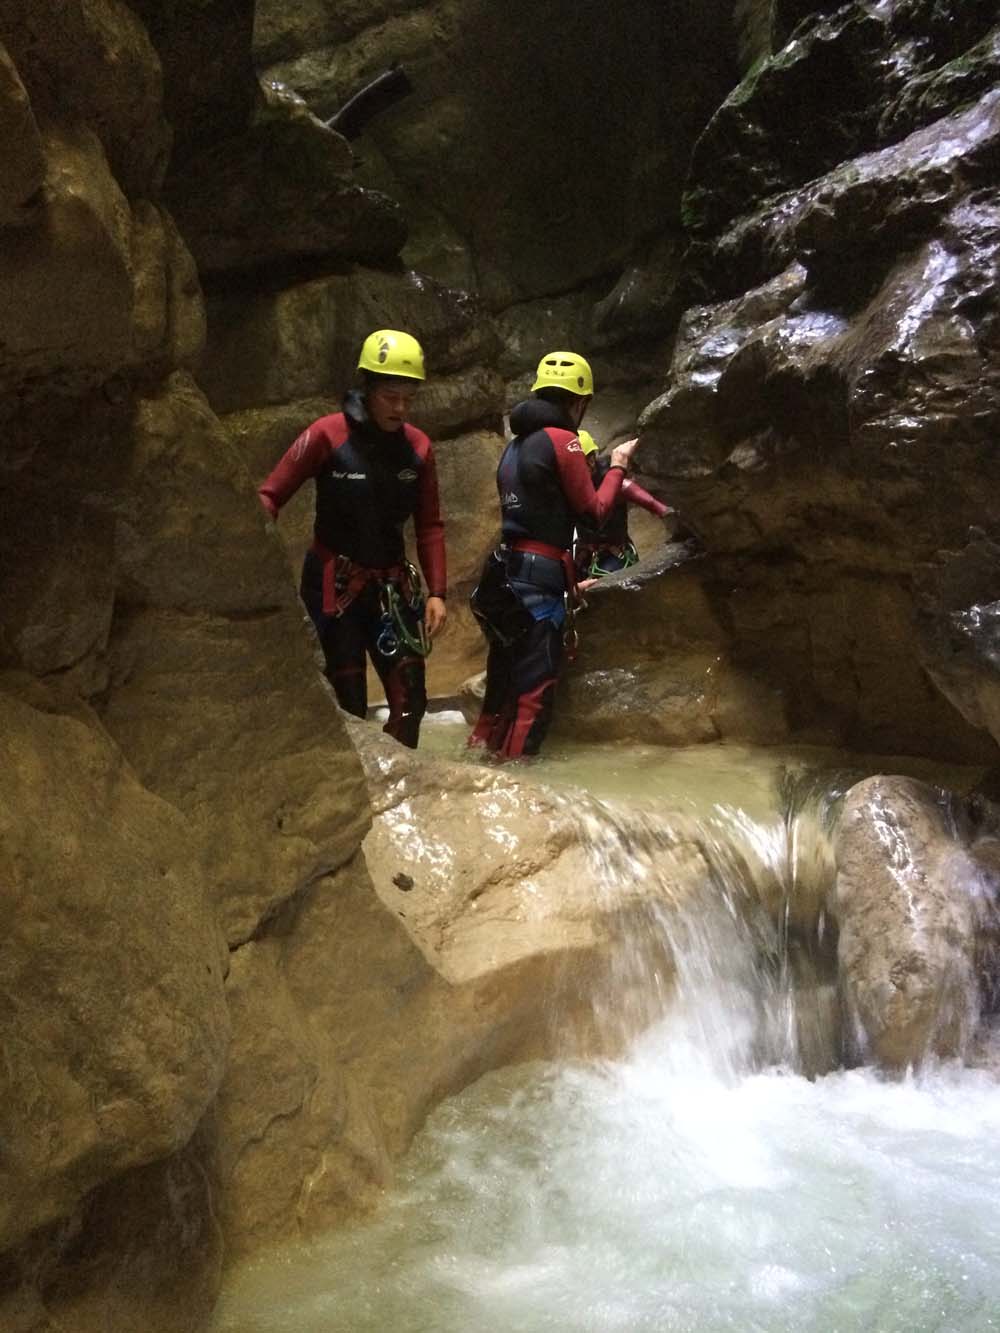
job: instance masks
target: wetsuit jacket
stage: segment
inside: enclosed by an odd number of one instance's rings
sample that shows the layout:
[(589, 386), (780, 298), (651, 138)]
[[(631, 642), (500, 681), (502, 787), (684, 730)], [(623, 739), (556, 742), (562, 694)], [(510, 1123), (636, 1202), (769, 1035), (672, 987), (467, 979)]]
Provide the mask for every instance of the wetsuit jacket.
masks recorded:
[(574, 530), (580, 518), (586, 516), (599, 525), (609, 516), (621, 490), (624, 474), (620, 468), (609, 469), (600, 486), (596, 489), (573, 426), (557, 406), (534, 397), (519, 404), (511, 413), (510, 423), (515, 435), (502, 455), (497, 472), (497, 484), (500, 497), (503, 542), (510, 547), (524, 541), (538, 542), (565, 552), (571, 548)]
[[(668, 511), (668, 507), (632, 480), (624, 480), (618, 500), (603, 525), (597, 525), (584, 516), (577, 523), (577, 539), (579, 544), (589, 547), (607, 546), (616, 547), (625, 546), (629, 541), (627, 506), (636, 505), (662, 519)], [(604, 456), (598, 459), (592, 476), (595, 489), (602, 483), (610, 466), (610, 457)]]
[(406, 558), (402, 527), (411, 514), (414, 518), (418, 556), (430, 596), (446, 596), (446, 560), (435, 463), (429, 437), (409, 423), (396, 432), (382, 432), (369, 420), (359, 393), (349, 393), (345, 401), (345, 411), (318, 419), (296, 439), (257, 492), (272, 518), (309, 477), (316, 482), (315, 539), (324, 551), (341, 555), (368, 569), (384, 569), (399, 565)]

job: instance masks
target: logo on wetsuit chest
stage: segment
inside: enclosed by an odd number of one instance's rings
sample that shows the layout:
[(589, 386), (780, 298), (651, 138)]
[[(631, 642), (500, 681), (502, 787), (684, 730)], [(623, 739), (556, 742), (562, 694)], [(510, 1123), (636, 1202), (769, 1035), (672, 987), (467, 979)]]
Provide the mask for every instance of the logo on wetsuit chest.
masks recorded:
[(330, 475), (333, 479), (344, 480), (362, 480), (366, 479), (366, 473), (362, 472), (350, 472), (335, 470), (331, 470)]
[(512, 491), (504, 493), (501, 497), (501, 506), (505, 508), (511, 508), (520, 507), (521, 503), (517, 494)]
[(405, 482), (410, 482), (416, 480), (418, 475), (416, 471), (407, 468), (402, 470), (397, 474), (398, 480)]

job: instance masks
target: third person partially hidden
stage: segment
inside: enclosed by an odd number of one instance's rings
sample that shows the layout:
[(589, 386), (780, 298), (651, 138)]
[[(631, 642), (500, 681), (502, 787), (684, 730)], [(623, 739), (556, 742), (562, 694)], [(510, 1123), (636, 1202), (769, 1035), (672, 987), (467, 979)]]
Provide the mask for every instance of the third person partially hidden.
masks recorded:
[(593, 374), (586, 359), (574, 352), (556, 351), (541, 358), (530, 397), (512, 410), (509, 422), (514, 435), (501, 458), (497, 473), (502, 529), (501, 547), (488, 560), (472, 603), (489, 641), (485, 694), (481, 713), (468, 744), (484, 747), (503, 760), (537, 755), (551, 723), (555, 689), (566, 652), (567, 617), (572, 616), (577, 583), (571, 554), (575, 527), (582, 518), (601, 526), (616, 503), (637, 443), (635, 438), (615, 447), (605, 478), (596, 489), (577, 434), (594, 392)]

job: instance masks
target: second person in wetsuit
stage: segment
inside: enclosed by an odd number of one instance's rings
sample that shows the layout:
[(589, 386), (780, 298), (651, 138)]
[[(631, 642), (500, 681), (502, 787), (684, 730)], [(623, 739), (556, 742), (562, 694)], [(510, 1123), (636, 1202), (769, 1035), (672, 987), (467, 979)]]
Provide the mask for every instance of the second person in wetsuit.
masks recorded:
[[(574, 561), (578, 580), (590, 587), (590, 582), (628, 568), (639, 560), (639, 555), (629, 533), (628, 508), (633, 505), (669, 522), (676, 519), (676, 512), (629, 478), (624, 481), (618, 498), (608, 518), (599, 526), (585, 516), (578, 520), (574, 550)], [(599, 454), (597, 444), (588, 431), (580, 430), (579, 436), (584, 455), (592, 474), (595, 488), (599, 487), (611, 465), (611, 456)]]
[[(383, 731), (415, 749), (426, 704), (424, 661), (429, 641), (445, 623), (446, 560), (434, 454), (429, 438), (405, 419), (425, 371), (422, 348), (415, 338), (399, 330), (381, 329), (368, 336), (360, 353), (361, 388), (346, 393), (343, 411), (322, 417), (301, 433), (259, 489), (261, 502), (272, 518), (308, 478), (316, 482), (315, 538), (302, 566), (301, 595), (320, 639), (327, 675), (342, 709), (363, 718), (367, 708), (366, 655), (371, 659), (385, 690), (390, 714)], [(424, 603), (416, 571), (406, 560), (402, 525), (413, 516), (419, 561), (429, 590)]]
[(512, 410), (509, 421), (514, 435), (501, 458), (497, 473), (502, 525), (502, 544), (499, 553), (511, 588), (530, 617), (529, 626), (511, 643), (491, 641), (488, 655), (486, 685), (482, 710), (468, 744), (487, 748), (503, 760), (537, 754), (550, 724), (556, 683), (563, 660), (566, 598), (576, 594), (571, 552), (575, 525), (582, 516), (602, 524), (616, 501), (637, 441), (632, 440), (615, 448), (607, 475), (596, 490), (576, 433), (593, 395), (593, 377), (588, 361), (574, 352), (549, 353), (540, 361), (530, 397)]

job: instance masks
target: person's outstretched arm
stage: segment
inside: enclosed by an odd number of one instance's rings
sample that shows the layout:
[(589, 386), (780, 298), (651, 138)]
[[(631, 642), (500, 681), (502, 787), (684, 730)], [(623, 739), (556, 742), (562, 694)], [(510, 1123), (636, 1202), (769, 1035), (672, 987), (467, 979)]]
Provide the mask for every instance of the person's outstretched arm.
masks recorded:
[(611, 465), (599, 487), (595, 489), (592, 476), (584, 458), (579, 439), (568, 431), (549, 428), (546, 432), (552, 440), (561, 487), (572, 510), (578, 515), (590, 517), (599, 525), (606, 520), (619, 496), (637, 440), (631, 440), (613, 448)]
[(265, 510), (276, 519), (280, 510), (306, 480), (317, 475), (329, 453), (329, 443), (321, 431), (314, 425), (301, 432), (266, 479), (258, 489), (258, 496)]
[(425, 617), (427, 631), (432, 638), (443, 626), (447, 614), (445, 602), (447, 574), (444, 525), (440, 510), (439, 490), (433, 448), (428, 437), (421, 432), (414, 432), (411, 441), (423, 463), (419, 473), (417, 501), (414, 519), (418, 558), (428, 589)]
[(632, 480), (626, 479), (622, 485), (621, 492), (623, 497), (629, 505), (634, 505), (660, 518), (665, 517), (670, 508)]

